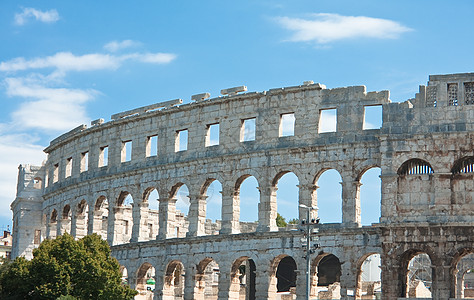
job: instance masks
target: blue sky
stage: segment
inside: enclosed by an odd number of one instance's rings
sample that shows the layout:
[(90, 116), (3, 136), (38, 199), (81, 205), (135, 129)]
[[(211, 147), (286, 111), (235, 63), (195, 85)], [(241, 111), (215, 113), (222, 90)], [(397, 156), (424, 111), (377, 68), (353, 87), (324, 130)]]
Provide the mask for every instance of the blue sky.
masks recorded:
[(21, 163), (39, 164), (45, 158), (41, 151), (51, 139), (83, 123), (99, 118), (109, 119), (114, 113), (166, 100), (180, 98), (187, 102), (193, 94), (208, 92), (217, 97), (221, 89), (245, 84), (251, 92), (285, 86), (298, 85), (307, 80), (324, 83), (328, 88), (353, 85), (366, 85), (369, 90), (391, 90), (391, 101), (403, 101), (414, 96), (419, 84), (425, 84), (429, 74), (473, 72), (472, 1), (289, 1), (112, 1), (0, 1), (0, 191), (0, 225), (9, 224), (11, 217), (9, 206), (15, 195), (17, 166)]

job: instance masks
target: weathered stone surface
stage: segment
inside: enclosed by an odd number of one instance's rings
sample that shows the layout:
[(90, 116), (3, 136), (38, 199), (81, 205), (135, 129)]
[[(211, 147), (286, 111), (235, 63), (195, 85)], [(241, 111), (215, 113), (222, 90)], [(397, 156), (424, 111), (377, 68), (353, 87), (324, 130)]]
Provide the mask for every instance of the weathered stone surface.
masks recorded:
[[(316, 180), (326, 169), (336, 169), (341, 176), (343, 207), (341, 224), (319, 224), (319, 248), (311, 257), (312, 294), (317, 294), (318, 264), (331, 253), (340, 260), (340, 278), (331, 293), (338, 291), (342, 300), (361, 296), (360, 268), (365, 258), (374, 253), (380, 254), (382, 261), (382, 299), (408, 298), (407, 265), (418, 253), (427, 253), (431, 261), (433, 277), (431, 290), (433, 300), (461, 297), (457, 267), (461, 258), (474, 251), (474, 106), (472, 102), (473, 73), (431, 76), (427, 87), (422, 85), (414, 98), (402, 103), (391, 103), (388, 91), (367, 92), (363, 86), (328, 89), (318, 83), (270, 90), (266, 92), (235, 95), (145, 112), (162, 106), (146, 107), (114, 115), (113, 121), (89, 128), (82, 126), (56, 139), (45, 150), (49, 160), (41, 167), (20, 165), (17, 197), (11, 206), (14, 214), (13, 243), (12, 255), (31, 257), (35, 234), (48, 239), (67, 231), (78, 237), (95, 232), (106, 238), (112, 246), (113, 254), (128, 271), (128, 283), (142, 291), (145, 271), (152, 265), (155, 269), (155, 299), (169, 299), (183, 295), (184, 299), (214, 297), (221, 299), (238, 299), (242, 291), (259, 299), (277, 299), (277, 266), (284, 257), (292, 257), (297, 267), (296, 284), (290, 291), (299, 299), (305, 295), (305, 263), (300, 231), (276, 228), (276, 183), (284, 172), (293, 172), (299, 179), (299, 204), (317, 207)], [(380, 224), (360, 227), (360, 178), (371, 167), (381, 167), (382, 194)], [(258, 180), (260, 195), (258, 223), (239, 223), (240, 205), (239, 190), (242, 179), (252, 175)], [(214, 179), (222, 184), (222, 220), (215, 224), (205, 219), (206, 189)], [(382, 105), (383, 125), (378, 129), (364, 130), (364, 106)], [(337, 109), (337, 124), (334, 132), (318, 133), (320, 112), (327, 109)], [(190, 210), (188, 217), (176, 210), (176, 192), (184, 183), (189, 188)], [(294, 135), (280, 137), (281, 115), (290, 113), (295, 115)], [(241, 142), (243, 119), (256, 119), (256, 140)], [(219, 144), (211, 147), (205, 145), (208, 125), (220, 124)], [(249, 268), (254, 264), (254, 291), (239, 287), (243, 279), (249, 287), (250, 278), (238, 273), (243, 263)], [(177, 131), (188, 130), (187, 151), (176, 151)], [(148, 196), (154, 188), (159, 193), (159, 212), (148, 208)], [(151, 136), (158, 136), (158, 152), (156, 156), (148, 156)], [(132, 141), (131, 161), (124, 161), (124, 144)], [(104, 147), (108, 149), (107, 164), (102, 156)], [(300, 207), (299, 218), (305, 218), (306, 211)], [(128, 205), (123, 201), (132, 195), (133, 203)], [(212, 284), (217, 268), (220, 279)]]

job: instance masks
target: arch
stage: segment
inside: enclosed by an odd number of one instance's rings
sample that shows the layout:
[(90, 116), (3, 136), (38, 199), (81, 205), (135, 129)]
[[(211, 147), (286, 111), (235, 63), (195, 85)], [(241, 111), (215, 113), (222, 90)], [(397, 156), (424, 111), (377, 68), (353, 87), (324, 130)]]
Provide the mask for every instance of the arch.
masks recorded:
[(457, 160), (453, 165), (451, 171), (453, 175), (458, 174), (469, 173), (473, 173), (474, 171), (474, 156), (467, 156)]
[(239, 209), (239, 213), (240, 233), (255, 232), (258, 224), (258, 207), (260, 202), (260, 198), (259, 183), (256, 177), (252, 175), (248, 174), (244, 174), (237, 179), (235, 185), (234, 196), (234, 203), (237, 203)]
[(326, 169), (323, 171), (318, 173), (316, 184), (317, 188), (316, 193), (318, 212), (318, 216), (322, 223), (342, 223), (342, 184), (342, 175), (335, 169)]
[(431, 263), (432, 259), (432, 252), (418, 249), (411, 249), (404, 252), (401, 257), (401, 269), (406, 273), (398, 275), (401, 276), (402, 288), (400, 297), (415, 298), (431, 298), (431, 291), (430, 291), (434, 270)]
[(136, 289), (139, 293), (140, 296), (146, 298), (144, 299), (149, 299), (153, 298), (153, 294), (155, 289), (155, 269), (149, 262), (144, 262), (137, 271), (136, 276), (137, 280)]
[(108, 200), (105, 195), (100, 195), (95, 202), (93, 208), (94, 206), (93, 215), (93, 219), (91, 223), (92, 227), (89, 232), (99, 234), (105, 241), (107, 238), (108, 220), (109, 208), (109, 204)]
[(159, 230), (159, 195), (158, 190), (154, 187), (148, 187), (143, 194), (143, 198), (142, 202), (148, 204), (146, 213), (142, 217), (142, 218), (146, 217), (146, 225), (139, 229), (146, 231), (142, 234), (149, 240), (154, 240), (158, 234)]
[(218, 298), (219, 271), (219, 266), (215, 260), (209, 257), (206, 257), (197, 264), (196, 268), (195, 283), (194, 294), (195, 298), (201, 299), (206, 299), (217, 300)]
[[(208, 179), (201, 189), (201, 195), (207, 196), (206, 201), (206, 219), (210, 219), (212, 223), (208, 225), (216, 224), (215, 222), (222, 219), (222, 185), (220, 181), (216, 179)], [(215, 229), (210, 233), (205, 234), (217, 234), (219, 229), (221, 229), (216, 226), (211, 227)]]
[(462, 249), (458, 254), (453, 261), (453, 266), (451, 274), (453, 274), (453, 286), (450, 287), (454, 292), (455, 298), (458, 299), (470, 298), (474, 297), (474, 249)]
[(256, 266), (254, 260), (246, 256), (242, 256), (235, 260), (232, 265), (231, 270), (230, 277), (231, 283), (229, 296), (229, 300), (249, 299), (255, 299), (256, 285)]
[(370, 225), (373, 223), (378, 223), (380, 219), (381, 215), (381, 194), (382, 190), (381, 173), (381, 168), (377, 167), (371, 167), (364, 169), (363, 173), (359, 174), (358, 178), (358, 182), (359, 182), (356, 202), (358, 202), (360, 206), (360, 225)]
[(356, 299), (366, 299), (370, 297), (374, 297), (381, 294), (381, 258), (379, 253), (374, 252), (364, 255), (357, 263), (357, 271), (356, 294)]
[(433, 169), (430, 164), (426, 161), (421, 159), (415, 158), (409, 160), (404, 162), (399, 168), (397, 171), (397, 174), (402, 176), (407, 175), (414, 175), (431, 174), (434, 172)]
[(184, 266), (181, 261), (177, 260), (171, 260), (167, 265), (165, 269), (164, 281), (163, 288), (163, 299), (183, 299), (184, 295), (185, 279), (185, 275)]
[(63, 207), (62, 215), (62, 219), (68, 219), (70, 217), (71, 209), (69, 204), (68, 204)]
[(50, 223), (54, 223), (57, 222), (57, 210), (55, 209), (53, 209), (51, 213), (50, 222)]
[(77, 206), (75, 210), (75, 216), (76, 222), (75, 237), (77, 238), (81, 238), (87, 235), (88, 231), (88, 220), (89, 212), (88, 214), (89, 207), (87, 201), (83, 198), (77, 205)]
[(121, 275), (121, 280), (122, 284), (127, 285), (129, 285), (128, 278), (128, 271), (126, 267), (121, 265), (120, 266), (120, 270), (119, 268)]
[(312, 279), (311, 286), (311, 294), (313, 297), (317, 297), (321, 299), (340, 299), (340, 287), (341, 267), (341, 263), (339, 259), (336, 255), (330, 253), (326, 253), (322, 252), (312, 261), (311, 270)]
[(47, 231), (48, 231), (47, 237), (50, 238), (55, 238), (57, 235), (57, 229), (58, 217), (58, 213), (56, 209), (52, 209), (49, 219), (49, 220)]
[(118, 197), (116, 201), (116, 205), (114, 213), (114, 241), (114, 245), (118, 244), (129, 243), (131, 239), (132, 235), (133, 221), (133, 206), (134, 200), (130, 192), (125, 190), (120, 192)]
[(72, 213), (71, 208), (69, 204), (66, 204), (63, 208), (61, 218), (59, 225), (59, 232), (60, 234), (67, 233), (71, 234), (71, 225)]
[(295, 220), (298, 220), (299, 208), (299, 179), (296, 174), (290, 171), (282, 171), (276, 175), (271, 184), (276, 188), (276, 193), (277, 213), (283, 218), (280, 218), (281, 221), (277, 222), (277, 226), (282, 227), (286, 222), (290, 222), (295, 223)]

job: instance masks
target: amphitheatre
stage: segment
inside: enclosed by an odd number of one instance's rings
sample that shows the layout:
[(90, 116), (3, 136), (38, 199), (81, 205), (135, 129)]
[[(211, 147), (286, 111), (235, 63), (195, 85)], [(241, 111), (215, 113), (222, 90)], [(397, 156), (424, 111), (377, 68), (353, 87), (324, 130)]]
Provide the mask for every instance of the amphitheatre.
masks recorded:
[[(106, 122), (102, 119), (92, 121), (90, 126), (82, 125), (54, 139), (44, 151), (49, 156), (42, 166), (20, 165), (16, 198), (11, 205), (13, 213), (13, 256), (32, 257), (32, 251), (43, 240), (68, 232), (77, 238), (96, 232), (108, 241), (123, 270), (125, 282), (141, 293), (135, 299), (306, 299), (306, 246), (303, 231), (296, 225), (277, 228), (277, 182), (288, 172), (298, 177), (299, 219), (317, 219), (318, 177), (327, 170), (336, 170), (342, 178), (342, 222), (313, 224), (310, 260), (310, 290), (312, 299), (464, 299), (474, 295), (471, 283), (474, 262), (474, 73), (443, 75), (431, 75), (427, 85), (420, 85), (415, 97), (402, 102), (391, 102), (388, 91), (367, 92), (365, 85), (328, 89), (324, 85), (312, 82), (260, 92), (246, 92), (245, 86), (223, 90), (223, 96), (212, 98), (206, 93), (193, 96), (191, 103), (183, 104), (180, 98), (115, 114)], [(381, 168), (380, 221), (369, 226), (361, 226), (360, 179), (371, 168)], [(258, 182), (258, 222), (240, 222), (240, 185), (251, 176)], [(213, 222), (206, 220), (207, 189), (215, 180), (222, 185), (221, 221)], [(383, 122), (379, 129), (364, 129), (365, 110), (380, 106)], [(364, 264), (373, 257), (379, 257), (381, 277), (375, 280), (364, 280)], [(187, 215), (176, 209), (177, 193), (184, 185), (189, 191), (189, 211)], [(320, 117), (329, 111), (335, 114), (338, 123), (330, 130), (321, 130)], [(149, 196), (152, 192), (159, 195), (159, 209), (149, 209)], [(292, 120), (290, 133), (282, 129), (282, 120)], [(217, 129), (219, 139), (209, 137)], [(246, 129), (250, 126), (256, 127), (253, 133)]]

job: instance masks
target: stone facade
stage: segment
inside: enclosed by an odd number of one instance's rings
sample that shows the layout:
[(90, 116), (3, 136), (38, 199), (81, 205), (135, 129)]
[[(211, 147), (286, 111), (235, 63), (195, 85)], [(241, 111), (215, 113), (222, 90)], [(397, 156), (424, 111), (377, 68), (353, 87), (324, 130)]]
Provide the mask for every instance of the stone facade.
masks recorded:
[[(66, 231), (78, 238), (95, 232), (107, 239), (115, 256), (127, 272), (126, 282), (141, 292), (140, 299), (303, 299), (305, 295), (305, 251), (300, 230), (278, 230), (276, 223), (276, 185), (281, 176), (292, 171), (299, 179), (299, 219), (306, 218), (306, 207), (317, 206), (317, 180), (325, 170), (336, 169), (342, 177), (342, 223), (318, 225), (318, 248), (311, 256), (311, 292), (314, 297), (329, 294), (341, 299), (370, 299), (376, 283), (361, 283), (361, 265), (372, 253), (381, 255), (382, 299), (409, 298), (416, 292), (413, 286), (436, 299), (462, 298), (462, 278), (458, 264), (474, 251), (474, 104), (473, 99), (474, 73), (430, 76), (428, 86), (420, 86), (415, 98), (399, 103), (391, 103), (388, 91), (367, 92), (364, 86), (328, 89), (324, 85), (307, 82), (303, 85), (242, 94), (234, 93), (219, 98), (194, 97), (195, 102), (178, 106), (182, 101), (178, 99), (114, 115), (111, 121), (95, 120), (90, 128), (83, 125), (57, 138), (45, 150), (49, 157), (42, 167), (20, 165), (17, 197), (11, 206), (14, 216), (12, 255), (31, 257), (32, 251), (42, 239), (51, 238)], [(382, 190), (380, 223), (361, 227), (360, 180), (365, 172), (374, 167), (380, 168)], [(258, 224), (239, 222), (240, 206), (240, 183), (249, 176), (257, 178), (260, 195), (258, 210)], [(215, 179), (222, 183), (222, 220), (217, 223), (206, 221), (206, 190)], [(431, 282), (408, 282), (408, 263), (422, 252), (430, 257)], [(382, 106), (382, 128), (364, 130), (364, 114), (366, 106)], [(189, 189), (190, 209), (187, 217), (176, 211), (176, 192), (184, 183)], [(332, 132), (322, 132), (320, 121), (322, 111), (336, 110), (337, 124)], [(294, 116), (294, 133), (282, 137), (282, 115)], [(159, 193), (159, 211), (148, 209), (148, 197), (153, 188)], [(219, 144), (209, 145), (210, 126), (219, 124)], [(245, 137), (245, 120), (255, 120), (255, 136)], [(154, 267), (155, 291), (146, 291), (146, 277)], [(187, 146), (177, 145), (183, 130), (188, 134)], [(134, 203), (128, 206), (123, 202), (131, 194)], [(157, 141), (156, 156), (150, 143)], [(363, 292), (363, 286), (370, 286), (371, 293)], [(311, 210), (312, 218), (317, 218), (317, 210)]]

